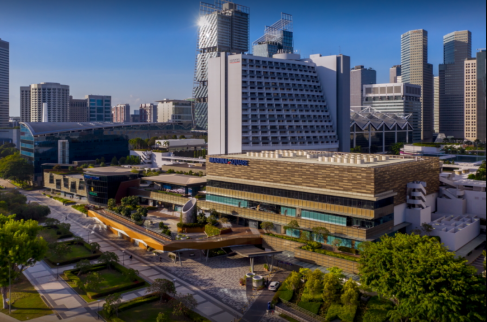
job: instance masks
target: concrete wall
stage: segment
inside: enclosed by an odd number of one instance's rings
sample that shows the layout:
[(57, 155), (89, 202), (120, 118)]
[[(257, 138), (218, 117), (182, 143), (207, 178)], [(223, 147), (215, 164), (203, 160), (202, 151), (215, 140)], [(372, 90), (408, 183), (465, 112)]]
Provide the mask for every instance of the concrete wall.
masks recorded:
[(466, 208), (466, 213), (471, 214), (477, 215), (482, 218), (486, 219), (487, 206), (486, 197), (486, 192), (476, 191), (465, 190)]
[(462, 215), (466, 213), (467, 207), (467, 200), (465, 199), (453, 199), (443, 198), (439, 198), (437, 199), (438, 211), (439, 213), (444, 214)]
[(453, 233), (454, 232), (446, 232), (436, 229), (432, 231), (431, 235), (440, 237), (443, 244), (448, 247), (450, 251), (456, 251), (475, 238), (480, 234), (480, 222), (481, 221), (477, 220), (458, 231)]
[[(401, 203), (403, 204), (396, 205), (394, 208), (394, 225), (396, 225), (400, 224), (404, 222), (409, 222), (406, 218), (407, 204), (405, 203)], [(426, 196), (426, 205), (430, 208), (432, 213), (436, 211), (437, 209), (436, 198), (437, 200), (438, 193), (433, 193)]]
[(220, 57), (210, 58), (208, 62), (208, 122), (208, 155), (219, 154), (225, 154), (226, 139), (225, 126), (226, 111), (225, 110), (225, 96), (226, 92), (225, 87), (225, 77), (226, 71), (225, 60)]

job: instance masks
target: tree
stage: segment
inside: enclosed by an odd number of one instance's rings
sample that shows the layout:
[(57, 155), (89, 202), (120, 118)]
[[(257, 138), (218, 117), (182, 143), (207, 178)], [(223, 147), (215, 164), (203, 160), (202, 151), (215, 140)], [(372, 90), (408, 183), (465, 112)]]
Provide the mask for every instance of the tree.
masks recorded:
[(223, 225), (224, 224), (229, 223), (229, 219), (225, 217), (221, 217), (218, 221), (219, 221), (219, 223)]
[(51, 253), (58, 258), (61, 259), (65, 258), (70, 251), (71, 249), (70, 245), (67, 243), (56, 243), (54, 247), (51, 249)]
[(100, 162), (102, 163), (106, 163), (106, 161), (104, 157), (101, 157)]
[(127, 207), (124, 207), (121, 211), (121, 215), (126, 216), (124, 217), (128, 217), (130, 218), (132, 213), (131, 209)]
[(131, 214), (131, 219), (136, 222), (138, 222), (142, 220), (142, 219), (141, 215), (137, 212)]
[(114, 166), (118, 165), (118, 161), (116, 157), (117, 156), (114, 156), (111, 161), (111, 165)]
[(84, 240), (82, 237), (76, 236), (73, 238), (73, 242), (76, 244), (81, 244), (85, 241)]
[(392, 153), (395, 155), (400, 155), (400, 149), (404, 147), (404, 143), (400, 142), (393, 144), (391, 148)]
[(341, 279), (343, 275), (341, 274), (340, 270), (334, 270), (330, 269), (328, 274), (325, 274), (323, 278), (323, 289), (322, 298), (325, 303), (335, 303), (340, 300), (340, 296), (342, 292), (342, 288)]
[(119, 160), (119, 164), (121, 165), (126, 164), (126, 158), (125, 157), (121, 157)]
[(98, 260), (99, 262), (107, 265), (109, 269), (110, 267), (116, 263), (120, 262), (119, 261), (119, 259), (118, 255), (112, 252), (107, 251), (102, 253)]
[(112, 198), (113, 199), (109, 199), (107, 204), (108, 208), (108, 209), (113, 210), (117, 205), (116, 200)]
[(95, 160), (95, 164), (99, 164), (100, 163), (100, 159), (96, 158)]
[(197, 221), (199, 224), (203, 224), (207, 223), (207, 219), (205, 214), (204, 212), (200, 212), (197, 216)]
[(311, 299), (313, 299), (323, 291), (323, 277), (324, 275), (320, 270), (316, 269), (316, 270), (307, 274), (307, 281), (305, 285), (305, 292), (306, 290), (309, 295), (311, 295)]
[(101, 162), (100, 165), (100, 167), (105, 167), (106, 166), (105, 162)]
[(120, 293), (113, 293), (115, 294), (111, 294), (106, 297), (105, 303), (103, 306), (103, 310), (108, 314), (106, 315), (111, 316), (115, 313), (118, 317), (118, 310), (122, 302), (122, 297)]
[(25, 159), (21, 157), (19, 153), (17, 153), (0, 159), (0, 177), (4, 179), (10, 179), (20, 183), (24, 185), (32, 180), (34, 169), (33, 165)]
[(93, 254), (94, 253), (95, 253), (99, 251), (100, 250), (100, 246), (97, 242), (93, 242), (89, 244), (90, 248)]
[(274, 224), (271, 222), (264, 222), (262, 223), (261, 224), (261, 228), (266, 231), (274, 229)]
[(297, 221), (298, 220), (291, 220), (289, 224), (283, 227), (285, 230), (298, 229), (300, 227)]
[(57, 224), (58, 231), (59, 231), (61, 235), (66, 235), (70, 233), (70, 230), (71, 224), (67, 223), (61, 223)]
[(298, 290), (302, 283), (301, 279), (302, 277), (303, 276), (299, 273), (294, 271), (293, 270), (284, 283), (287, 288), (293, 290), (293, 291)]
[(18, 221), (14, 220), (15, 215), (7, 216), (0, 215), (0, 287), (3, 298), (3, 309), (8, 308), (6, 300), (8, 297), (7, 293), (9, 282), (9, 274), (12, 281), (16, 280), (27, 266), (35, 265), (36, 262), (42, 260), (45, 256), (48, 250), (47, 242), (41, 237), (37, 236), (42, 227), (38, 225), (37, 221), (30, 220), (26, 221), (22, 220)]
[(169, 322), (170, 320), (169, 316), (164, 313), (160, 312), (157, 317), (156, 322)]
[(338, 247), (342, 244), (342, 240), (338, 238), (336, 238), (332, 241), (332, 245), (336, 248), (336, 251), (338, 251)]
[(137, 209), (136, 213), (138, 214), (142, 217), (146, 217), (148, 213), (148, 212), (147, 208), (143, 207), (141, 207)]
[(46, 220), (44, 222), (45, 226), (49, 227), (50, 226), (54, 226), (59, 224), (61, 222), (57, 219), (53, 218), (46, 218)]
[(330, 231), (325, 227), (314, 227), (312, 230), (312, 231), (316, 238), (317, 236), (319, 240), (321, 237), (325, 243), (326, 242), (330, 233)]
[(396, 305), (394, 310), (389, 312), (389, 318), (394, 321), (398, 320), (433, 321), (485, 321), (486, 289), (485, 280), (476, 274), (476, 268), (467, 265), (466, 259), (455, 257), (455, 253), (449, 251), (434, 239), (425, 236), (402, 234), (398, 233), (393, 238), (385, 234), (379, 242), (367, 243), (361, 254), (359, 269), (362, 284), (371, 288), (381, 297), (391, 299)]
[(421, 230), (425, 235), (430, 236), (431, 236), (431, 232), (433, 231), (433, 226), (427, 223), (422, 223), (421, 226)]
[(173, 309), (172, 314), (175, 316), (187, 316), (197, 305), (198, 304), (196, 300), (193, 295), (194, 294), (189, 294), (183, 295), (177, 294), (173, 297), (172, 304)]
[(343, 305), (358, 305), (359, 303), (359, 297), (360, 293), (358, 284), (353, 280), (350, 278), (343, 286), (343, 292), (341, 296), (341, 301)]
[(123, 274), (126, 278), (127, 280), (132, 281), (136, 281), (137, 279), (138, 274), (139, 276), (139, 271), (134, 269), (128, 268), (130, 269), (124, 270)]
[(176, 294), (176, 290), (175, 286), (173, 282), (166, 279), (155, 279), (153, 283), (148, 287), (146, 292), (149, 293), (156, 293), (160, 298), (161, 303), (163, 298), (164, 294), (170, 295), (174, 295)]
[(74, 268), (79, 270), (77, 276), (79, 276), (82, 274), (84, 274), (89, 271), (89, 270), (92, 266), (92, 265), (89, 260), (85, 259), (76, 263)]

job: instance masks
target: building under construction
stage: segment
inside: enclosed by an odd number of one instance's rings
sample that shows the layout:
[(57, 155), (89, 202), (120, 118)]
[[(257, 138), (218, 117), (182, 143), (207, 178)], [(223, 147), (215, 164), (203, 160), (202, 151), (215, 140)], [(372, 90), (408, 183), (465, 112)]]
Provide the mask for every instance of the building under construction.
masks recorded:
[(222, 53), (243, 53), (249, 51), (249, 8), (235, 3), (224, 0), (215, 0), (215, 4), (203, 3), (200, 4), (200, 14), (198, 23), (199, 29), (197, 52), (193, 94), (194, 100), (193, 114), (194, 126), (198, 129), (208, 129), (208, 60), (213, 57), (217, 57)]
[(271, 57), (278, 52), (283, 53), (292, 53), (294, 49), (293, 42), (293, 24), (292, 15), (283, 13), (281, 13), (281, 19), (272, 25), (265, 27), (265, 31), (263, 36), (253, 42), (252, 46), (254, 56)]

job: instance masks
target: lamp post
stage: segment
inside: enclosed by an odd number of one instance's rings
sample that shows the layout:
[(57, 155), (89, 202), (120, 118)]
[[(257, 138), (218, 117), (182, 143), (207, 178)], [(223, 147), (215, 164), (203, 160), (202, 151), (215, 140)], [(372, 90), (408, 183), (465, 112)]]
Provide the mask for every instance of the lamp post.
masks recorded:
[(98, 320), (99, 318), (99, 310), (100, 312), (99, 305), (101, 300), (97, 300), (98, 304), (97, 317)]
[(126, 251), (122, 250), (123, 256), (123, 267), (124, 265), (124, 260), (125, 252)]
[(11, 303), (12, 301), (11, 290), (11, 266), (9, 262), (9, 300), (8, 298), (9, 306), (9, 315), (11, 315), (11, 305), (12, 307)]
[(94, 230), (89, 233), (88, 234), (88, 245), (90, 242), (90, 235), (93, 234), (94, 234)]
[(58, 280), (59, 276), (59, 263), (57, 263), (57, 275), (56, 279)]

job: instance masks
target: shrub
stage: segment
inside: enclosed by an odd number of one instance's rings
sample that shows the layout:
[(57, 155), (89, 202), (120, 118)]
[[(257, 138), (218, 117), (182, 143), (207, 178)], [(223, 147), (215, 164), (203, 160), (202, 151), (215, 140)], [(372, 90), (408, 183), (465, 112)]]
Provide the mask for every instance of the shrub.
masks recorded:
[(217, 228), (212, 225), (209, 224), (205, 226), (205, 231), (208, 237), (216, 236), (220, 235), (220, 229)]
[[(99, 258), (101, 256), (101, 252), (98, 251), (93, 254), (88, 256), (80, 257), (76, 257), (64, 260), (61, 260), (54, 262), (48, 257), (45, 258), (46, 261), (53, 266), (56, 266), (58, 262), (60, 266), (68, 265), (71, 264), (76, 263), (82, 260), (90, 260)], [(91, 251), (90, 245), (86, 243), (83, 242), (83, 246), (89, 250)], [(67, 241), (66, 244), (70, 245), (74, 244), (74, 241)]]
[(339, 248), (338, 246), (338, 250), (340, 250), (340, 251), (354, 254), (358, 254), (359, 252), (358, 250), (348, 247), (344, 246), (340, 246)]
[(342, 322), (352, 322), (354, 321), (357, 309), (357, 305), (343, 305), (339, 313), (339, 318), (340, 318)]
[(322, 248), (322, 244), (318, 242), (314, 241), (310, 241), (306, 243), (308, 244), (307, 245), (313, 249), (320, 249)]
[(292, 290), (282, 290), (281, 292), (280, 290), (279, 298), (285, 301), (291, 301), (292, 298), (294, 293)]
[(314, 314), (318, 315), (321, 307), (322, 303), (318, 302), (308, 302), (300, 301), (298, 304), (298, 306)]
[(365, 313), (363, 317), (363, 322), (383, 322), (387, 321), (387, 311), (372, 309), (368, 309)]
[(305, 250), (311, 251), (325, 255), (334, 257), (348, 260), (352, 261), (359, 262), (360, 259), (356, 257), (350, 256), (345, 254), (341, 254), (330, 251), (323, 249), (318, 249), (310, 250), (308, 246), (305, 246), (301, 248)]
[(341, 305), (336, 303), (332, 303), (328, 309), (326, 316), (326, 320), (328, 321), (332, 321), (337, 319), (340, 313), (341, 309)]
[(71, 207), (74, 209), (79, 211), (85, 214), (89, 213), (88, 212), (88, 210), (87, 210), (85, 205), (72, 205)]
[(202, 228), (206, 226), (206, 223), (178, 223), (177, 226), (179, 228)]

